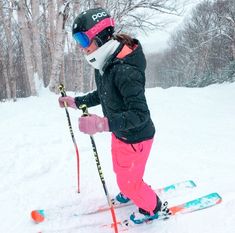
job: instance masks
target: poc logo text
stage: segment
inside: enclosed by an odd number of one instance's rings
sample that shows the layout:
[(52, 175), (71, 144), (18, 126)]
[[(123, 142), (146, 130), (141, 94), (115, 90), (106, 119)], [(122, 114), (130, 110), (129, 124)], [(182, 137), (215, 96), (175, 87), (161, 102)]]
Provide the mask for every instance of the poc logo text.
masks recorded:
[(97, 20), (97, 19), (108, 15), (107, 14), (106, 12), (99, 12), (101, 13), (93, 14), (92, 17), (93, 21)]

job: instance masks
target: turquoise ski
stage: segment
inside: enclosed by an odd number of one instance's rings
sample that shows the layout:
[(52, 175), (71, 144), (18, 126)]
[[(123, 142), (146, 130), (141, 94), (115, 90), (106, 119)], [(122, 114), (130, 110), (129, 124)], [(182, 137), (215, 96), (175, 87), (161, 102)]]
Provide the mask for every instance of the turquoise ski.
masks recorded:
[[(172, 218), (173, 216), (187, 213), (191, 213), (197, 211), (211, 207), (221, 203), (222, 199), (220, 195), (219, 194), (215, 192), (216, 193), (211, 193), (202, 197), (174, 206), (168, 208), (170, 212), (162, 214), (161, 215), (161, 211), (155, 218), (150, 220), (150, 218), (149, 217), (145, 217), (137, 219), (135, 217), (135, 213), (133, 213), (130, 217), (130, 219), (126, 219), (118, 222), (119, 228), (124, 231), (136, 226), (144, 224), (148, 224), (157, 221), (162, 220), (166, 220)], [(112, 227), (112, 223), (108, 225), (103, 225), (103, 227)]]
[[(33, 221), (39, 223), (44, 221), (50, 221), (59, 217), (57, 216), (60, 215), (70, 217), (74, 217), (82, 215), (89, 215), (107, 211), (109, 211), (109, 208), (107, 204), (102, 205), (98, 207), (92, 207), (91, 205), (91, 210), (85, 210), (87, 211), (78, 213), (74, 212), (74, 210), (76, 206), (76, 204), (72, 205), (62, 205), (58, 207), (47, 209), (36, 209), (31, 212), (31, 217)], [(155, 189), (156, 193), (162, 198), (166, 199), (182, 195), (187, 191), (191, 190), (196, 187), (196, 183), (191, 180), (186, 180), (184, 181), (179, 182), (164, 187)], [(131, 201), (127, 203), (123, 204), (117, 201), (113, 197), (112, 201), (115, 209), (116, 208), (121, 208), (127, 206), (134, 205)]]
[[(194, 181), (190, 180), (187, 180), (183, 181), (160, 188), (158, 188), (154, 190), (158, 195), (161, 199), (162, 198), (166, 199), (181, 195), (182, 194), (186, 192), (184, 191), (190, 190), (196, 187), (196, 185)], [(86, 212), (85, 214), (88, 215), (95, 214), (101, 212), (107, 211), (111, 208), (106, 204), (104, 205), (103, 205), (94, 210)], [(122, 203), (118, 202), (115, 198), (112, 198), (112, 202), (115, 209), (133, 205), (133, 202), (130, 201), (126, 203)]]

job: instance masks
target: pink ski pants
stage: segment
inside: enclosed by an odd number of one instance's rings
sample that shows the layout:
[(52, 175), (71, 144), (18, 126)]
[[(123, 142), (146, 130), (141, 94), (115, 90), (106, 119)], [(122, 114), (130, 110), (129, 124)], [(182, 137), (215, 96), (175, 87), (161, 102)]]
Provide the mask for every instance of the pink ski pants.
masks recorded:
[(112, 153), (113, 169), (116, 174), (117, 183), (121, 192), (126, 196), (132, 200), (137, 206), (151, 213), (151, 215), (156, 206), (156, 195), (149, 185), (148, 185), (143, 181), (143, 177), (147, 160), (148, 159), (153, 141), (153, 139), (148, 140), (133, 144), (127, 144), (116, 138), (116, 136), (112, 133)]

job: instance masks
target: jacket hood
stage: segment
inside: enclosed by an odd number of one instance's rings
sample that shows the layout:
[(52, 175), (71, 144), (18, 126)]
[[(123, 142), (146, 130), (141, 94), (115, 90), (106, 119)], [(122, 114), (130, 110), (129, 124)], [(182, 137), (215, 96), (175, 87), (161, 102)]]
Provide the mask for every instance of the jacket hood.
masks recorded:
[(136, 45), (134, 49), (130, 51), (125, 55), (122, 54), (122, 58), (121, 59), (118, 55), (124, 51), (122, 50), (126, 47), (125, 46), (122, 42), (115, 52), (110, 58), (107, 62), (106, 64), (103, 68), (103, 70), (107, 68), (109, 65), (114, 64), (112, 65), (119, 64), (127, 64), (135, 67), (141, 71), (142, 72), (144, 72), (146, 68), (146, 60), (142, 47), (140, 43), (137, 39), (134, 39)]

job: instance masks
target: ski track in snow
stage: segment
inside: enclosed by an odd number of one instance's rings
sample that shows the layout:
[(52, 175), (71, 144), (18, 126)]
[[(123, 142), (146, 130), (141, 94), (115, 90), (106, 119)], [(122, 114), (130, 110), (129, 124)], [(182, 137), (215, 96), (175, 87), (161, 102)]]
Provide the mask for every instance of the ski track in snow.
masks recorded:
[[(113, 232), (113, 230), (101, 228), (100, 225), (112, 222), (109, 212), (90, 216), (78, 215), (86, 210), (93, 209), (99, 205), (107, 202), (100, 182), (91, 148), (89, 137), (79, 132), (77, 128), (77, 119), (82, 113), (78, 110), (69, 109), (73, 127), (80, 155), (81, 171), (81, 194), (77, 193), (76, 155), (69, 131), (65, 111), (58, 107), (58, 97), (45, 89), (40, 93), (40, 97), (34, 97), (19, 99), (16, 103), (10, 102), (0, 103), (0, 128), (1, 132), (0, 143), (0, 190), (1, 216), (0, 233), (38, 233), (75, 233)], [(185, 195), (169, 200), (169, 204), (176, 204), (212, 192), (218, 192), (224, 200), (220, 205), (198, 212), (177, 216), (167, 221), (163, 221), (130, 229), (128, 232), (169, 233), (222, 233), (230, 233), (235, 232), (235, 178), (234, 174), (235, 162), (235, 84), (224, 84), (222, 85), (214, 85), (204, 88), (172, 88), (168, 89), (154, 88), (146, 90), (147, 100), (151, 111), (151, 115), (157, 130), (155, 139), (144, 177), (146, 181), (154, 187), (160, 187), (183, 180), (192, 179), (197, 183), (198, 187)], [(114, 194), (118, 192), (112, 168), (110, 152), (110, 133), (96, 134), (95, 139), (106, 183), (110, 194)], [(30, 218), (30, 212), (34, 209), (51, 209), (56, 208), (58, 216), (54, 219), (46, 220), (40, 224), (33, 223)], [(136, 208), (132, 206), (124, 209), (116, 210), (117, 218), (125, 218)], [(88, 109), (91, 113), (102, 114), (100, 106)], [(66, 209), (58, 208), (63, 205), (70, 206)], [(70, 216), (77, 212), (77, 217)]]

